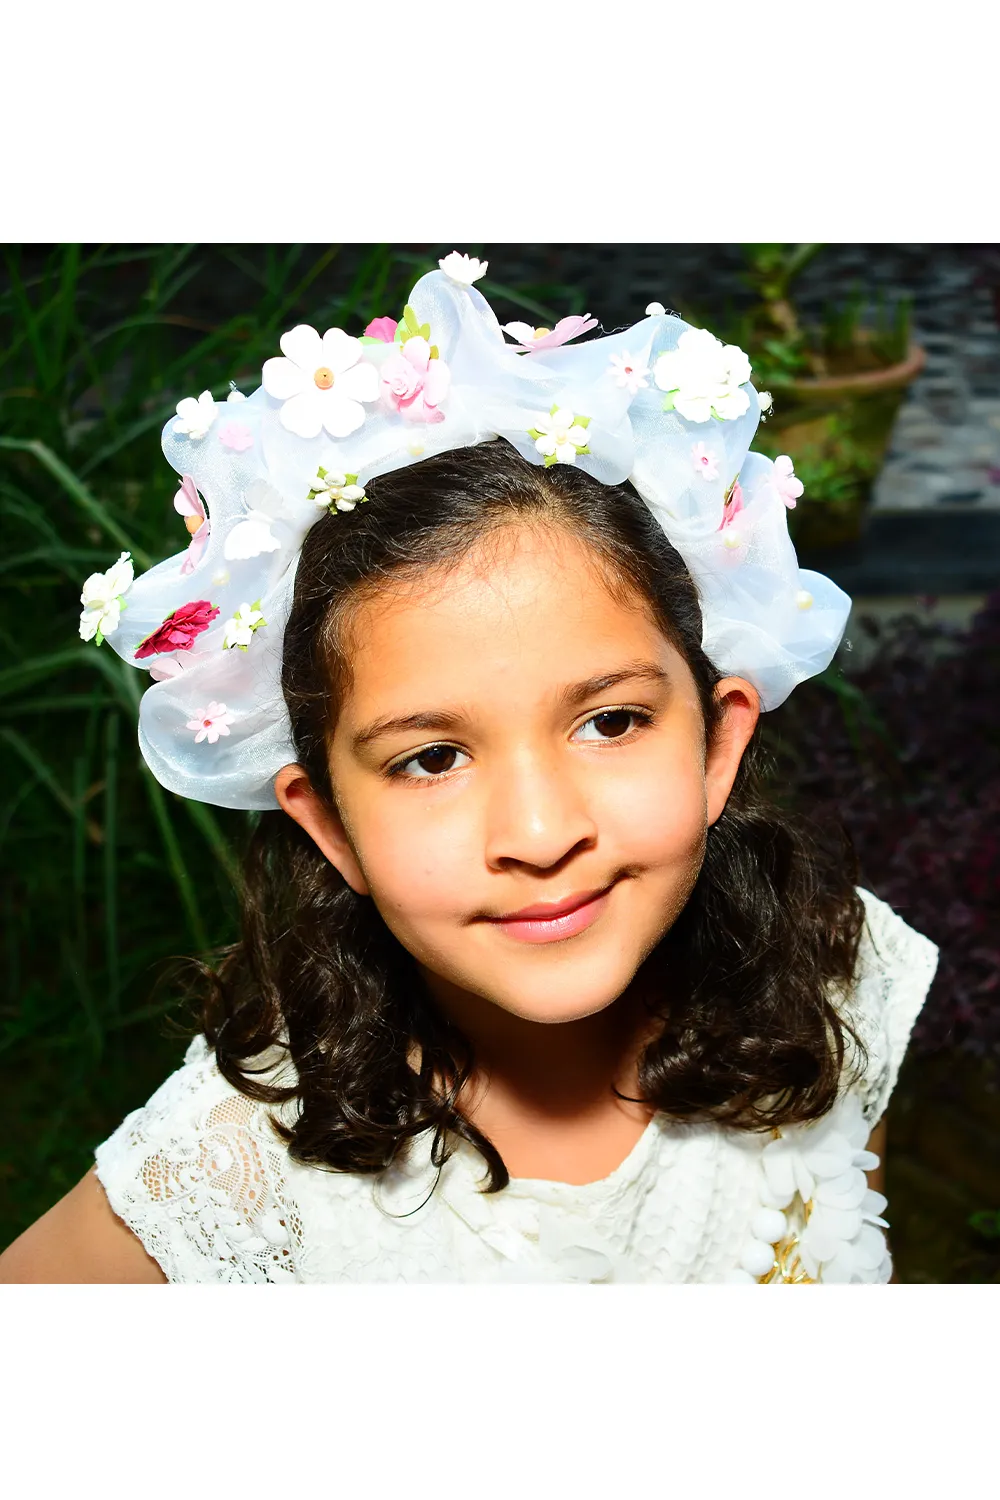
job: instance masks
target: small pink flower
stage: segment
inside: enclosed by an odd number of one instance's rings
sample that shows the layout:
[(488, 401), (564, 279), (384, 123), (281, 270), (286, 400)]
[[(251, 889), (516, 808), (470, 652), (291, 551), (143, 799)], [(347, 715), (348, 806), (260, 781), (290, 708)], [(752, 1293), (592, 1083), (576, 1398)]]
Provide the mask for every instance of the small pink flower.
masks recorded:
[(180, 570), (185, 575), (192, 573), (200, 560), (210, 536), (210, 524), (204, 504), (191, 476), (183, 475), (180, 488), (173, 500), (174, 509), (185, 518), (185, 525), (192, 537)]
[(804, 493), (804, 485), (794, 476), (792, 459), (787, 454), (775, 458), (773, 474), (775, 486), (781, 498), (789, 509), (795, 508), (797, 499)]
[(700, 441), (692, 445), (691, 454), (694, 467), (707, 482), (718, 478), (717, 455), (713, 452), (707, 450), (704, 442)]
[(247, 451), (253, 444), (253, 436), (251, 430), (242, 423), (232, 421), (226, 423), (219, 432), (219, 440), (223, 446), (237, 452)]
[(732, 524), (738, 514), (744, 510), (743, 493), (737, 479), (733, 484), (724, 504), (724, 514), (718, 531)]
[(211, 701), (199, 716), (186, 722), (186, 727), (190, 730), (197, 731), (195, 735), (195, 744), (207, 739), (210, 744), (216, 743), (220, 736), (229, 736), (230, 726), (235, 717), (234, 713), (228, 710), (226, 704)]
[(619, 388), (627, 389), (631, 395), (635, 395), (639, 390), (648, 386), (648, 365), (626, 351), (619, 355), (612, 355), (608, 373), (614, 377)]
[(598, 320), (587, 315), (572, 315), (558, 321), (553, 329), (535, 328), (525, 323), (513, 322), (503, 325), (503, 331), (519, 342), (515, 346), (516, 352), (532, 353), (557, 347), (589, 331), (598, 325)]
[(386, 343), (393, 343), (398, 325), (396, 320), (389, 317), (380, 317), (371, 321), (365, 330), (365, 335), (379, 340)]
[(197, 636), (208, 629), (210, 622), (221, 612), (207, 600), (197, 600), (182, 605), (165, 618), (161, 625), (140, 643), (134, 653), (134, 659), (140, 660), (158, 653), (177, 650), (190, 650)]
[(381, 367), (381, 389), (383, 400), (388, 409), (399, 413), (406, 421), (432, 423), (444, 420), (444, 413), (437, 409), (449, 390), (451, 376), (449, 368), (440, 358), (432, 358), (427, 340), (419, 336), (412, 336), (393, 350)]

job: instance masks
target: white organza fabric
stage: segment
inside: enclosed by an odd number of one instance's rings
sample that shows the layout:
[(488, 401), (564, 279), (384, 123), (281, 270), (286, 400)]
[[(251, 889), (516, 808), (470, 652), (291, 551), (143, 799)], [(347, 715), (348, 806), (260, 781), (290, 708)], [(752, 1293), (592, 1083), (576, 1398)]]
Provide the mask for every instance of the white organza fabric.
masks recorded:
[[(572, 451), (571, 461), (608, 485), (630, 479), (691, 571), (703, 605), (703, 647), (720, 672), (742, 675), (758, 689), (764, 711), (777, 707), (799, 682), (828, 666), (845, 629), (851, 599), (828, 578), (798, 566), (771, 460), (748, 452), (761, 413), (757, 394), (749, 381), (732, 389), (726, 412), (748, 402), (742, 415), (690, 420), (666, 404), (651, 372), (691, 329), (678, 317), (656, 314), (607, 337), (520, 354), (507, 342), (493, 312), (480, 292), (436, 270), (417, 282), (409, 301), (451, 376), (436, 421), (410, 421), (383, 397), (364, 406), (363, 422), (349, 437), (301, 437), (286, 428), (285, 402), (260, 387), (246, 399), (207, 407), (200, 427), (170, 419), (162, 435), (165, 458), (190, 483), (185, 513), (192, 516), (191, 483), (204, 498), (208, 524), (196, 562), (181, 552), (140, 575), (124, 597), (124, 614), (107, 631), (108, 642), (129, 664), (172, 673), (148, 687), (140, 703), (139, 742), (150, 770), (165, 787), (187, 797), (232, 808), (267, 809), (277, 806), (272, 784), (276, 771), (296, 758), (280, 683), (282, 645), (302, 539), (324, 512), (310, 496), (320, 468), (355, 477), (358, 483), (449, 450), (503, 436), (531, 462), (544, 463), (533, 435), (556, 407), (586, 419), (586, 451)], [(183, 649), (137, 660), (134, 652), (174, 611), (198, 600), (219, 611), (210, 625)], [(244, 604), (256, 604), (264, 621), (245, 649), (225, 647), (227, 623)], [(380, 372), (401, 346), (364, 340), (359, 362)], [(225, 708), (225, 732), (198, 739), (191, 728)], [(621, 362), (647, 370), (646, 383), (634, 390), (619, 381)], [(284, 337), (288, 348), (306, 347), (301, 328)], [(699, 465), (694, 450), (707, 444), (713, 463)], [(737, 481), (743, 508), (725, 507)], [(339, 523), (349, 527), (354, 516), (338, 513)], [(265, 550), (245, 555), (264, 536)]]
[[(884, 1241), (883, 1196), (869, 1191), (864, 1174), (877, 1160), (864, 1150), (866, 1138), (885, 1111), (912, 1028), (936, 969), (938, 949), (877, 897), (862, 889), (867, 918), (856, 979), (842, 1006), (856, 1024), (870, 1054), (866, 1075), (819, 1123), (785, 1129), (777, 1139), (706, 1125), (679, 1124), (657, 1114), (629, 1156), (607, 1178), (581, 1186), (518, 1178), (498, 1195), (481, 1195), (482, 1158), (461, 1142), (436, 1185), (426, 1136), (417, 1139), (404, 1166), (373, 1179), (294, 1163), (269, 1123), (269, 1110), (242, 1096), (222, 1079), (204, 1039), (193, 1041), (182, 1067), (96, 1151), (98, 1174), (114, 1210), (137, 1235), (171, 1282), (760, 1282), (775, 1265), (775, 1244), (797, 1232), (799, 1259), (812, 1282), (887, 1282), (892, 1269)], [(806, 1198), (813, 1204), (806, 1224), (801, 1210)]]

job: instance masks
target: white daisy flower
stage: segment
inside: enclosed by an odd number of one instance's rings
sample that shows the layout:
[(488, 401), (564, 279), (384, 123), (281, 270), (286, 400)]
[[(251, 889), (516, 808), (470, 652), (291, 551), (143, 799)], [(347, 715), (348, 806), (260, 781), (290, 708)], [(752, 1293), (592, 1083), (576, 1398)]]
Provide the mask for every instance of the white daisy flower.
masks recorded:
[(129, 552), (122, 552), (117, 562), (104, 572), (91, 574), (84, 583), (80, 599), (83, 609), (81, 613), (79, 631), (81, 639), (88, 641), (95, 638), (98, 645), (119, 626), (123, 603), (123, 597), (134, 581), (134, 569)]
[(378, 400), (380, 379), (374, 366), (362, 360), (364, 345), (340, 329), (330, 329), (322, 337), (309, 325), (299, 325), (284, 334), (279, 341), (283, 356), (265, 360), (261, 381), (267, 394), (283, 403), (279, 417), (286, 430), (306, 439), (317, 437), (323, 429), (333, 438), (345, 438), (362, 426), (366, 416), (362, 404)]

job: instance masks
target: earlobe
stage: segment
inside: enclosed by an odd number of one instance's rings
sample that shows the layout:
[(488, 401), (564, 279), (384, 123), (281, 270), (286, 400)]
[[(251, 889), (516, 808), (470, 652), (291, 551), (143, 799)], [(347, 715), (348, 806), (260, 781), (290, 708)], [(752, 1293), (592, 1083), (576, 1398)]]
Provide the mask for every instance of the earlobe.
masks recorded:
[(370, 896), (369, 888), (338, 812), (320, 797), (313, 787), (303, 766), (294, 764), (283, 767), (274, 779), (274, 791), (282, 809), (304, 829), (324, 855), (339, 871), (353, 890), (359, 895)]
[(723, 716), (706, 755), (706, 796), (708, 825), (713, 825), (721, 815), (731, 791), (745, 750), (752, 736), (760, 714), (759, 696), (753, 686), (742, 678), (726, 677), (716, 687), (716, 693), (723, 702)]

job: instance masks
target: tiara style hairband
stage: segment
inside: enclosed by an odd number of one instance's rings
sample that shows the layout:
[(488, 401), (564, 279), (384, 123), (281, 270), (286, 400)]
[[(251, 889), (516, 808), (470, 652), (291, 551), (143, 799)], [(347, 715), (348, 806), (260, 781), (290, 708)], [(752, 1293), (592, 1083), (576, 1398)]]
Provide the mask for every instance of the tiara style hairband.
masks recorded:
[(163, 786), (186, 797), (230, 808), (274, 809), (273, 777), (296, 757), (280, 682), (283, 631), (290, 611), (298, 554), (307, 531), (326, 512), (345, 513), (364, 501), (369, 479), (442, 452), (501, 437), (537, 465), (575, 464), (608, 485), (630, 480), (691, 572), (703, 606), (703, 649), (719, 671), (744, 677), (757, 689), (764, 711), (778, 707), (797, 684), (828, 666), (846, 627), (851, 599), (825, 575), (799, 569), (786, 517), (803, 489), (786, 457), (773, 461), (747, 450), (770, 397), (753, 389), (747, 355), (651, 304), (644, 319), (623, 331), (573, 344), (597, 320), (568, 316), (550, 330), (499, 321), (474, 285), (487, 265), (455, 251), (415, 284), (400, 321), (378, 317), (361, 337), (299, 325), (280, 337), (281, 355), (264, 362), (261, 387), (246, 398), (234, 389), (221, 405), (207, 392), (181, 400), (163, 432), (163, 451), (182, 480), (173, 504), (190, 534), (187, 548), (135, 578), (129, 553), (83, 584), (80, 636), (111, 647), (154, 679), (139, 703), (139, 744), (148, 766)]

